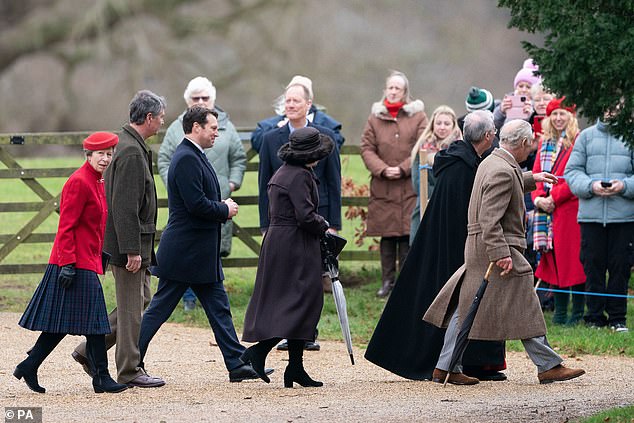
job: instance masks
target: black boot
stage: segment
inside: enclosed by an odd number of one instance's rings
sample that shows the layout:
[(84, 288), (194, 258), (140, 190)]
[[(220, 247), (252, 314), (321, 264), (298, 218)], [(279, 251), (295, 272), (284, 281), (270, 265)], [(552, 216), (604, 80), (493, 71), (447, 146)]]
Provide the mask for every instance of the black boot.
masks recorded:
[[(572, 307), (571, 314), (566, 324), (569, 325), (575, 325), (583, 320), (585, 309), (585, 295), (581, 294), (572, 294)], [(572, 287), (572, 290), (574, 291), (585, 292), (585, 284), (579, 284)]]
[(125, 384), (120, 384), (113, 380), (109, 373), (108, 368), (107, 350), (105, 344), (105, 337), (102, 335), (86, 335), (87, 340), (86, 349), (89, 362), (92, 366), (93, 380), (94, 393), (101, 393), (105, 392), (114, 393), (122, 392), (129, 387)]
[(245, 350), (245, 351), (240, 358), (246, 364), (250, 363), (252, 367), (261, 379), (267, 383), (270, 383), (270, 378), (266, 375), (265, 366), (265, 361), (268, 354), (275, 345), (280, 342), (281, 338), (271, 338), (266, 340), (261, 341)]
[(568, 320), (568, 305), (570, 293), (554, 292), (554, 305), (553, 323), (561, 325), (566, 324)]
[(39, 393), (45, 393), (45, 388), (39, 385), (37, 374), (38, 368), (59, 343), (64, 338), (65, 334), (42, 332), (38, 338), (34, 346), (29, 352), (27, 358), (16, 366), (13, 375), (18, 379), (24, 378), (25, 382), (30, 389)]
[(319, 387), (324, 386), (322, 382), (313, 380), (306, 372), (303, 366), (303, 352), (304, 340), (293, 340), (289, 339), (288, 342), (289, 360), (289, 364), (286, 369), (284, 375), (284, 386), (287, 388), (292, 388), (294, 381), (304, 387)]

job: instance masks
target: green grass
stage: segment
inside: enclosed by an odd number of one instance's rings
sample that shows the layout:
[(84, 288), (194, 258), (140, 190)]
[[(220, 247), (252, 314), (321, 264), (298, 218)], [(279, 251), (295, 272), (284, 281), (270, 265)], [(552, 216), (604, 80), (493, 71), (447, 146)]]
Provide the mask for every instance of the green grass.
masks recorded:
[[(374, 296), (380, 285), (380, 266), (378, 262), (343, 262), (341, 266), (341, 279), (344, 285), (354, 343), (363, 349), (370, 338), (386, 302)], [(552, 314), (546, 312), (550, 344), (563, 355), (594, 354), (620, 355), (634, 357), (634, 331), (624, 334), (617, 334), (605, 329), (590, 329), (580, 325), (574, 327), (552, 326)], [(27, 275), (0, 275), (0, 311), (23, 312), (42, 275), (31, 274)], [(252, 292), (255, 278), (255, 268), (225, 268), (226, 279), (225, 284), (230, 300), (235, 323), (239, 332), (242, 328), (245, 311)], [(24, 244), (11, 253), (3, 263), (46, 263), (50, 251), (50, 244)], [(319, 326), (321, 339), (342, 339), (332, 295), (326, 293), (324, 308)], [(38, 197), (19, 181), (0, 179), (0, 202), (37, 201)], [(368, 183), (368, 173), (358, 156), (346, 156), (342, 161), (342, 174), (353, 178), (356, 183)], [(81, 157), (19, 160), (24, 167), (78, 167), (82, 162)], [(169, 321), (202, 327), (209, 327), (203, 312), (199, 307), (192, 313), (184, 313), (179, 306)], [(25, 223), (33, 213), (0, 213), (0, 231), (5, 234), (10, 233)], [(242, 226), (258, 226), (257, 206), (243, 206), (235, 221)], [(239, 195), (257, 195), (257, 173), (248, 172)], [(103, 286), (109, 310), (115, 305), (113, 277), (109, 273), (104, 279)], [(361, 247), (355, 247), (352, 242), (355, 227), (358, 222), (344, 221), (343, 235), (350, 241), (347, 249), (366, 249), (370, 241)], [(256, 256), (241, 241), (234, 239), (232, 257), (251, 257)], [(52, 193), (57, 194), (64, 182), (65, 178), (49, 178), (41, 181)], [(57, 223), (57, 216), (52, 216), (35, 232), (55, 232)], [(634, 321), (634, 301), (630, 299), (627, 319), (631, 326)], [(523, 347), (518, 340), (506, 343), (509, 350), (522, 351)], [(163, 227), (167, 218), (167, 210), (161, 209), (159, 213), (159, 227)], [(158, 197), (165, 198), (165, 189), (161, 181), (157, 178)], [(153, 289), (158, 282), (153, 279)], [(631, 290), (634, 285), (630, 280)]]
[(627, 406), (629, 407), (617, 408), (611, 409), (600, 413), (590, 417), (584, 419), (578, 420), (578, 423), (634, 423), (634, 406)]

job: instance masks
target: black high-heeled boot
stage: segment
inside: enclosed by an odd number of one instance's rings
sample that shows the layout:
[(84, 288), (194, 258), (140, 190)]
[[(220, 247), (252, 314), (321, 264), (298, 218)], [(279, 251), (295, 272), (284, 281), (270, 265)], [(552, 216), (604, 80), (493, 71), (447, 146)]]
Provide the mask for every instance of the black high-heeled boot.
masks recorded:
[(122, 392), (129, 387), (125, 384), (120, 384), (113, 380), (109, 373), (108, 367), (107, 354), (104, 335), (88, 335), (87, 338), (86, 350), (88, 355), (89, 361), (92, 365), (92, 371), (94, 375), (92, 382), (95, 393), (104, 393), (102, 392), (115, 393)]
[(246, 349), (240, 358), (245, 363), (250, 363), (252, 367), (261, 379), (267, 383), (270, 383), (270, 379), (266, 374), (265, 365), (265, 361), (268, 354), (275, 345), (280, 342), (281, 338), (271, 338), (266, 340), (258, 342), (258, 343)]
[(319, 387), (324, 386), (322, 382), (313, 380), (306, 372), (303, 366), (303, 354), (304, 340), (293, 340), (289, 339), (288, 342), (289, 360), (289, 364), (286, 369), (284, 375), (284, 386), (287, 388), (292, 388), (294, 382), (297, 383), (303, 387)]
[(38, 369), (43, 362), (65, 336), (65, 334), (61, 334), (42, 332), (38, 338), (34, 346), (30, 351), (27, 358), (16, 366), (13, 374), (18, 380), (23, 379), (27, 385), (32, 391), (40, 393), (45, 393), (45, 388), (39, 385), (37, 374)]

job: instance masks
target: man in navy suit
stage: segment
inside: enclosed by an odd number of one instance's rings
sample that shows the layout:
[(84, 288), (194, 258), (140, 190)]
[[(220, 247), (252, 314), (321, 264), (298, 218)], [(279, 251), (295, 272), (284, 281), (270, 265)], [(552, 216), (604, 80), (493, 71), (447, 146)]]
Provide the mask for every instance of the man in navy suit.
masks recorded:
[[(331, 130), (308, 121), (306, 115), (312, 104), (309, 91), (303, 84), (292, 84), (285, 90), (285, 114), (288, 119), (288, 123), (278, 128), (272, 129), (264, 134), (259, 154), (260, 158), (258, 179), (259, 187), (259, 205), (260, 227), (264, 233), (269, 225), (267, 185), (272, 176), (283, 163), (276, 154), (279, 148), (288, 142), (290, 133), (297, 129), (308, 126), (313, 127), (335, 140), (335, 134)], [(320, 161), (314, 169), (318, 181), (319, 201), (318, 213), (324, 217), (330, 224), (329, 231), (335, 233), (341, 229), (341, 166), (338, 148), (334, 148), (330, 155)]]
[(204, 309), (228, 370), (231, 383), (258, 377), (250, 365), (239, 360), (245, 349), (239, 342), (235, 331), (227, 295), (223, 284), (224, 276), (219, 252), (221, 235), (221, 224), (238, 213), (238, 204), (230, 198), (221, 201), (221, 193), (216, 173), (204, 153), (204, 148), (211, 148), (218, 133), (217, 112), (204, 107), (194, 106), (187, 111), (182, 119), (185, 137), (174, 153), (168, 172), (168, 197), (169, 217), (167, 226), (162, 235), (157, 255), (159, 283), (157, 291), (143, 317), (140, 334), (139, 345), (142, 361), (152, 338), (173, 312), (184, 292), (191, 287), (199, 299)]

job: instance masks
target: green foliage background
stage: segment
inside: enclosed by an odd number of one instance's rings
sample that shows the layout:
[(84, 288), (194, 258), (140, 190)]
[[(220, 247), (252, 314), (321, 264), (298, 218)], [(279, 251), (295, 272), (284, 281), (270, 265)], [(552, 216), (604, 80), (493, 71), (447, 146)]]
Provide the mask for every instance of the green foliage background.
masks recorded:
[(619, 111), (608, 119), (613, 134), (623, 138), (630, 146), (634, 146), (634, 78), (632, 72), (634, 63), (634, 0), (589, 0), (585, 1), (571, 0), (499, 0), (498, 5), (510, 9), (511, 15), (509, 26), (531, 33), (542, 33), (545, 37), (543, 47), (529, 42), (523, 42), (524, 48), (539, 66), (539, 73), (544, 77), (545, 85), (559, 95), (565, 95), (567, 99), (576, 104), (583, 115), (591, 120), (601, 119), (606, 111)]

